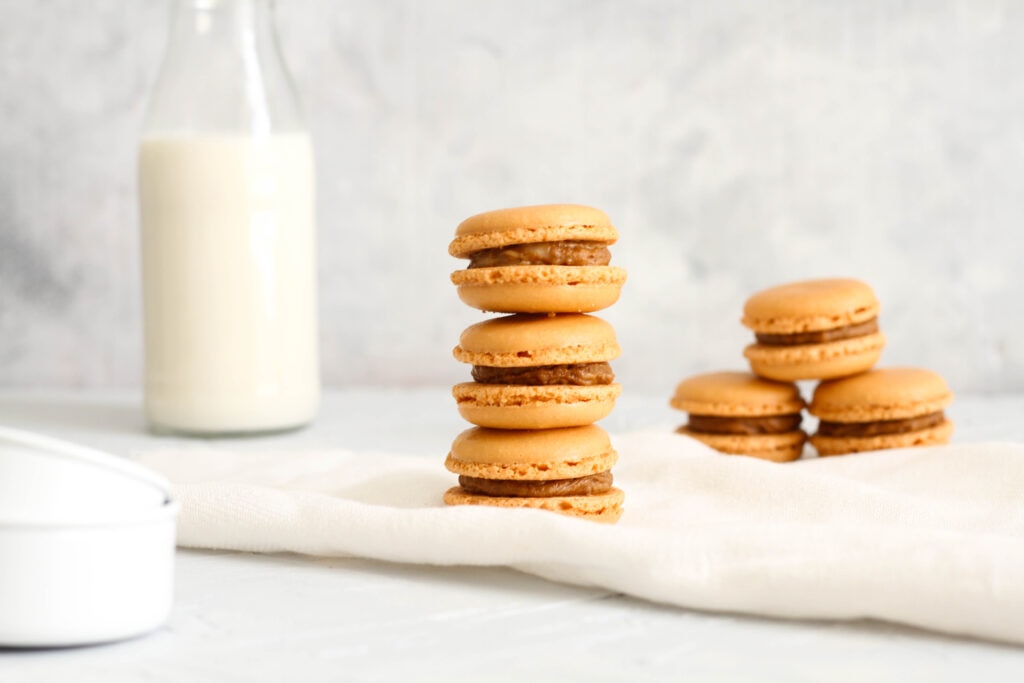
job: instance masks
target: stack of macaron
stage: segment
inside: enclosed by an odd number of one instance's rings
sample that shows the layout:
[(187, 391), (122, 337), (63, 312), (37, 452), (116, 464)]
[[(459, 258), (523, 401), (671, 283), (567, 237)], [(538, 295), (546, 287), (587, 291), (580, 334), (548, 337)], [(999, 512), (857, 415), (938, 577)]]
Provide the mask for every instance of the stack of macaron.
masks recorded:
[(887, 341), (878, 326), (879, 302), (869, 285), (854, 279), (825, 279), (791, 283), (757, 292), (745, 303), (742, 323), (755, 333), (755, 342), (744, 350), (752, 372), (711, 373), (688, 378), (679, 384), (670, 405), (689, 413), (689, 422), (678, 430), (724, 453), (748, 455), (781, 462), (800, 458), (807, 434), (801, 429), (803, 400), (794, 381), (820, 380), (807, 411), (820, 419), (818, 431), (809, 439), (822, 457), (870, 450), (947, 443), (954, 427), (942, 412), (954, 397), (943, 379), (932, 371), (916, 368), (873, 369)]
[(459, 485), (448, 490), (443, 499), (450, 505), (466, 504), (543, 509), (602, 522), (616, 522), (621, 515), (624, 493), (613, 485), (611, 469), (617, 458), (607, 434), (593, 423), (609, 415), (621, 390), (608, 363), (621, 353), (612, 325), (590, 314), (614, 304), (627, 275), (623, 269), (609, 265), (609, 247), (619, 235), (606, 214), (594, 208), (577, 205), (545, 205), (491, 211), (468, 218), (459, 225), (448, 252), (454, 257), (470, 259), (468, 267), (451, 274), (463, 302), (482, 311), (510, 314), (482, 321), (464, 330), (454, 351), (455, 359), (472, 366), (471, 380), (452, 387), (460, 415), (475, 426), (456, 437), (445, 466), (459, 476)]

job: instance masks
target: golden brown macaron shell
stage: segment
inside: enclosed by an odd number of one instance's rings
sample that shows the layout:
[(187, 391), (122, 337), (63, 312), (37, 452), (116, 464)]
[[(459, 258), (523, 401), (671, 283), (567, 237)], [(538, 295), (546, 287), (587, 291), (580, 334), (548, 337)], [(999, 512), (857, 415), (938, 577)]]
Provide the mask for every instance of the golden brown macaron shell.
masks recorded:
[[(469, 305), (485, 311), (539, 313), (591, 312), (603, 309), (616, 301), (626, 277), (624, 269), (608, 265), (511, 265), (471, 268), (455, 271), (451, 278), (462, 300)], [(617, 240), (618, 234), (607, 215), (597, 209), (580, 205), (543, 205), (493, 211), (471, 217), (458, 226), (448, 253), (460, 258), (469, 258), (476, 252), (504, 247), (552, 242), (592, 242), (608, 246)]]
[(606, 245), (614, 244), (618, 238), (618, 233), (607, 214), (596, 208), (575, 204), (553, 204), (519, 207), (489, 211), (469, 217), (456, 228), (456, 236), (449, 246), (449, 253), (456, 258), (468, 258), (476, 251), (512, 245), (562, 241), (591, 241)]
[(812, 435), (809, 440), (821, 457), (891, 449), (941, 445), (948, 444), (954, 430), (953, 422), (945, 418), (938, 426), (900, 434), (890, 434), (867, 437), (835, 437)]
[(460, 487), (453, 487), (446, 491), (443, 498), (444, 502), (449, 505), (475, 505), (505, 508), (523, 508), (544, 510), (591, 521), (612, 524), (618, 521), (623, 513), (624, 491), (613, 486), (607, 493), (585, 496), (549, 497), (538, 498), (520, 497), (498, 497), (470, 494)]
[(607, 417), (614, 407), (615, 401), (621, 394), (622, 388), (618, 383), (590, 386), (559, 385), (549, 386), (512, 385), (493, 385), (467, 382), (455, 385), (452, 390), (460, 415), (469, 422), (479, 426), (500, 429), (545, 429), (587, 425)]
[(744, 371), (724, 371), (692, 375), (678, 384), (670, 403), (674, 409), (701, 415), (725, 417), (752, 417), (797, 414), (806, 406), (795, 384), (766, 380)]
[(854, 377), (823, 382), (816, 387), (809, 409), (811, 413), (820, 419), (833, 422), (862, 422), (904, 419), (941, 411), (952, 403), (954, 395), (943, 378), (935, 372), (923, 368), (896, 367), (876, 369)]
[(791, 382), (810, 379), (825, 380), (851, 376), (868, 370), (879, 361), (887, 340), (882, 332), (869, 335), (818, 344), (774, 346), (761, 344), (751, 344), (743, 351), (754, 373), (767, 379)]
[(780, 434), (760, 435), (711, 434), (693, 431), (684, 426), (677, 429), (677, 433), (696, 439), (713, 449), (727, 455), (744, 455), (775, 462), (788, 462), (800, 459), (807, 436), (801, 429)]
[(745, 303), (742, 324), (757, 333), (780, 334), (792, 334), (812, 331), (829, 330), (868, 321), (878, 316), (880, 305), (872, 289), (862, 281), (846, 278), (832, 278), (793, 282), (761, 290), (750, 297)]
[(622, 354), (614, 328), (601, 318), (592, 315), (580, 314), (549, 315), (545, 314), (519, 314), (497, 317), (474, 324), (464, 330), (460, 336), (459, 345), (452, 351), (455, 358), (462, 363), (495, 367), (531, 367), (548, 365), (610, 361)]
[(480, 478), (540, 481), (583, 477), (611, 470), (618, 458), (606, 431), (595, 425), (546, 430), (499, 430), (477, 427), (465, 430), (455, 438), (445, 464), (447, 469), (456, 474)]

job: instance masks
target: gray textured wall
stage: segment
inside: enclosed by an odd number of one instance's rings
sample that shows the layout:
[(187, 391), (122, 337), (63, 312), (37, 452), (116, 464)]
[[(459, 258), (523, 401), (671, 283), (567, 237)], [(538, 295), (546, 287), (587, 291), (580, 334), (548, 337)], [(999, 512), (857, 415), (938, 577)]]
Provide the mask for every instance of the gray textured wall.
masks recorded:
[[(605, 317), (617, 324), (626, 354), (616, 365), (623, 382), (663, 392), (690, 370), (739, 366), (748, 334), (737, 322), (744, 297), (758, 287), (800, 277), (849, 273), (872, 282), (883, 301), (888, 363), (924, 363), (939, 370), (961, 391), (1024, 390), (1024, 288), (1022, 275), (1024, 200), (1024, 4), (1015, 2), (805, 2), (392, 1), (283, 0), (279, 14), (283, 46), (305, 101), (318, 150), (323, 364), (327, 384), (450, 382), (467, 374), (448, 354), (462, 328), (480, 317), (460, 303), (446, 277), (457, 266), (445, 250), (457, 221), (477, 211), (524, 203), (575, 201), (604, 207), (623, 232), (613, 260), (632, 272), (622, 299)], [(133, 386), (141, 373), (134, 156), (143, 103), (159, 62), (166, 25), (166, 4), (155, 0), (0, 1), (0, 385)]]

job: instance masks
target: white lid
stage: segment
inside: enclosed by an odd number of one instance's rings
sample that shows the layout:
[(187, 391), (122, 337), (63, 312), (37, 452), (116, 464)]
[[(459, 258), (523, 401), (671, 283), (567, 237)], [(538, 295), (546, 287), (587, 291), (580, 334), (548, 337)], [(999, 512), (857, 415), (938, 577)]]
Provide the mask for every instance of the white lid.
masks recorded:
[(119, 457), (79, 445), (17, 429), (0, 427), (0, 526), (21, 525), (49, 525), (72, 526), (103, 523), (122, 523), (149, 519), (172, 500), (170, 484), (152, 471)]

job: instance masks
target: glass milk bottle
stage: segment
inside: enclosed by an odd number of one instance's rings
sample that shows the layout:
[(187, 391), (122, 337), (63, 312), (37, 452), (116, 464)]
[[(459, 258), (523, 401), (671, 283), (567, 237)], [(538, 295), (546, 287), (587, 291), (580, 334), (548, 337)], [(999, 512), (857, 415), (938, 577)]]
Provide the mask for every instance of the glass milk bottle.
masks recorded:
[(139, 181), (145, 345), (145, 401), (147, 418), (155, 431), (211, 435), (281, 430), (307, 424), (315, 415), (319, 398), (315, 258), (314, 172), (311, 142), (300, 113), (297, 98), (278, 46), (271, 0), (172, 0), (171, 26), (164, 62), (149, 104), (139, 150)]

